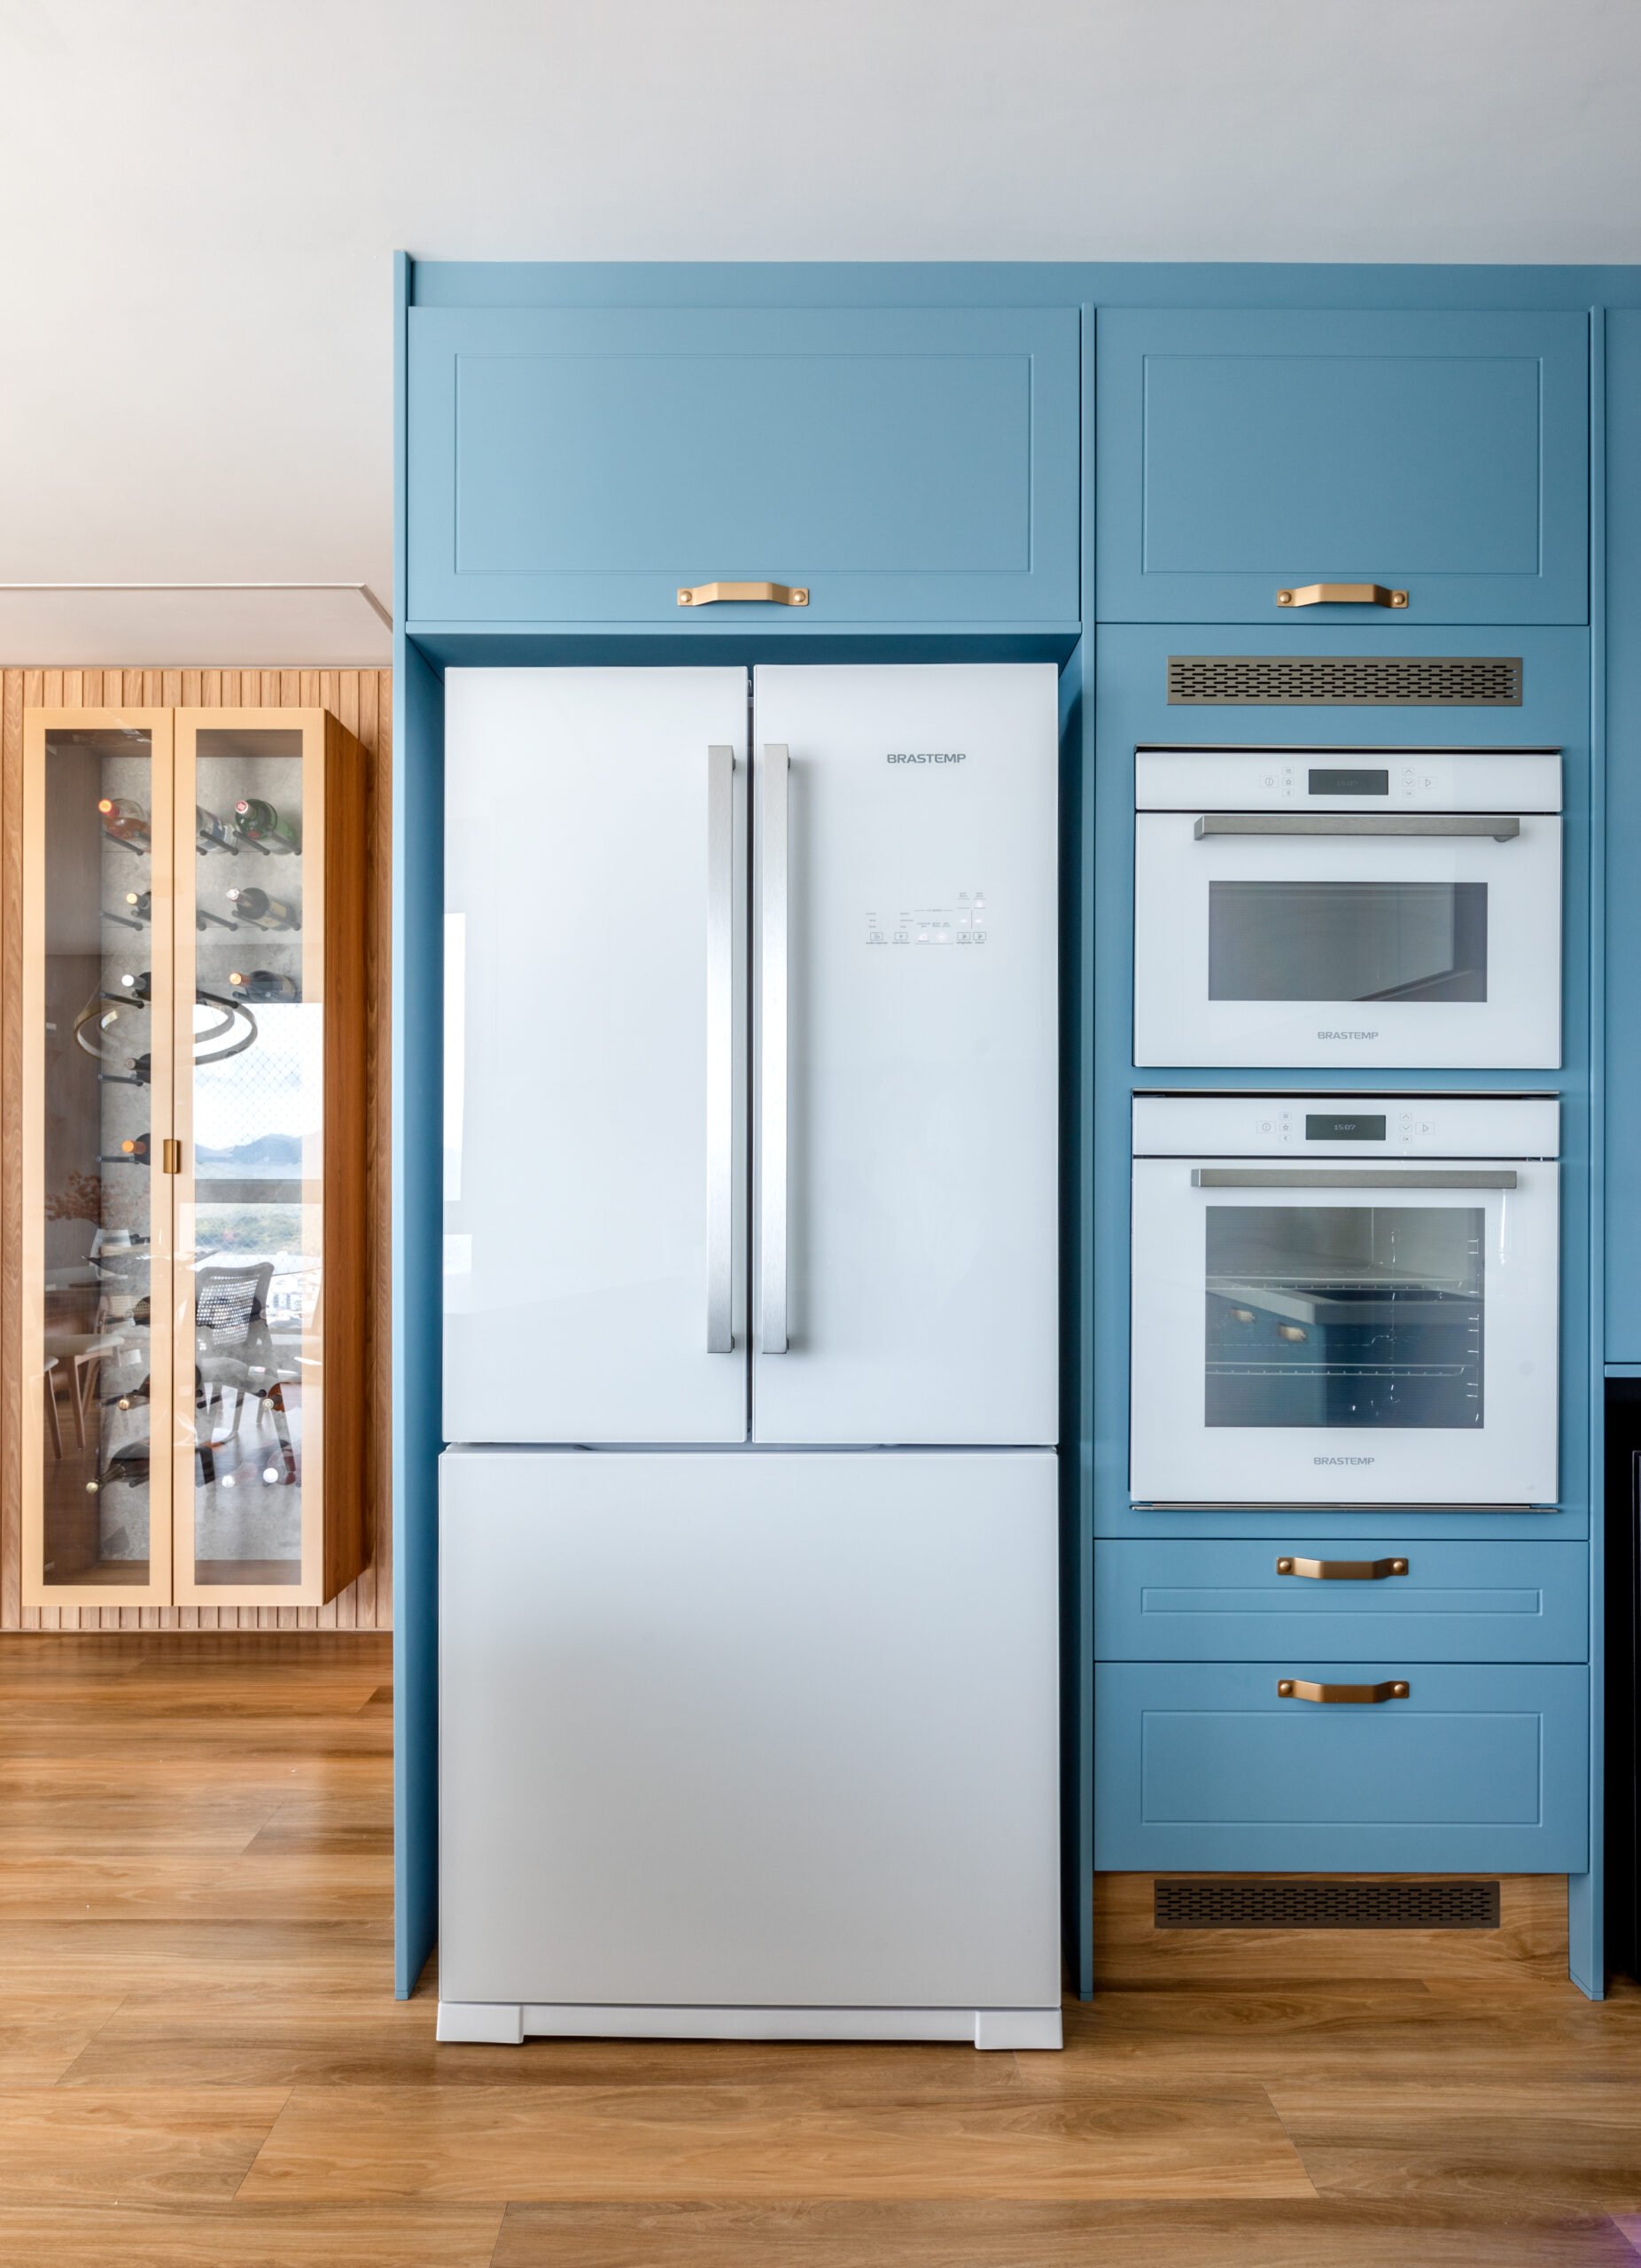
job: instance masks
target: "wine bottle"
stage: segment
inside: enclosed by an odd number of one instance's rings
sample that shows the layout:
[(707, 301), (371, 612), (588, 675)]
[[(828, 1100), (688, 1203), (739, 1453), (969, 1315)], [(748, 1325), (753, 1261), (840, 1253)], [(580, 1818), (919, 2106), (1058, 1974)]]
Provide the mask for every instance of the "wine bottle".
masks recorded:
[(131, 909), (132, 917), (138, 922), (149, 922), (152, 919), (152, 890), (125, 892), (124, 903)]
[(113, 1452), (97, 1478), (86, 1483), (87, 1493), (96, 1494), (106, 1487), (119, 1484), (145, 1485), (150, 1478), (151, 1456), (150, 1445), (145, 1440), (123, 1445)]
[(264, 848), (284, 855), (300, 851), (300, 820), (282, 814), (269, 802), (259, 797), (239, 798), (235, 807), (237, 830), (242, 837)]
[(118, 1152), (112, 1153), (102, 1153), (98, 1162), (146, 1163), (150, 1154), (150, 1133), (145, 1129), (141, 1134), (121, 1140)]
[(300, 927), (299, 907), (253, 886), (229, 889), (227, 894), (237, 919), (260, 928), (271, 930), (292, 930)]
[(138, 804), (123, 798), (103, 797), (97, 806), (106, 835), (138, 854), (148, 851), (152, 846), (149, 815)]
[(196, 842), (199, 855), (204, 856), (213, 848), (222, 847), (237, 856), (238, 847), (228, 825), (217, 815), (206, 807), (196, 804)]
[(236, 998), (261, 1003), (300, 1001), (300, 988), (297, 979), (288, 975), (261, 969), (230, 973), (229, 983)]
[(144, 1053), (135, 1057), (125, 1059), (127, 1068), (123, 1075), (100, 1071), (97, 1075), (99, 1083), (125, 1084), (138, 1087), (152, 1084), (152, 1060), (151, 1053)]
[(144, 1006), (152, 1005), (152, 971), (134, 972), (122, 972), (119, 979), (121, 992), (114, 997), (135, 1001)]

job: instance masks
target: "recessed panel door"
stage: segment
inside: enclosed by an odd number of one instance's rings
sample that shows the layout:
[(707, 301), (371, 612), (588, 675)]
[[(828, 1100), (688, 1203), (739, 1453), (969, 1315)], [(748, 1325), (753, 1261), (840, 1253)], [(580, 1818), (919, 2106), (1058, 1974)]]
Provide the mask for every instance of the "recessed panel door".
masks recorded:
[(1055, 671), (1037, 664), (760, 669), (755, 672), (757, 1157), (753, 1432), (760, 1442), (1050, 1444), (1057, 1433), (1057, 739)]
[(776, 621), (783, 633), (859, 623), (1067, 623), (1078, 615), (1079, 312), (1062, 307), (418, 307), (409, 311), (408, 610), (414, 623), (647, 622), (693, 637)]
[(742, 1441), (746, 1426), (744, 1154), (745, 672), (740, 669), (451, 671), (447, 680), (445, 1434), (454, 1441), (688, 1442)]
[(1583, 622), (1587, 611), (1588, 317), (1577, 310), (1133, 308), (1102, 311), (1099, 320), (1098, 614), (1102, 621), (1233, 622), (1309, 628), (1326, 655), (1326, 625), (1373, 621), (1390, 625)]

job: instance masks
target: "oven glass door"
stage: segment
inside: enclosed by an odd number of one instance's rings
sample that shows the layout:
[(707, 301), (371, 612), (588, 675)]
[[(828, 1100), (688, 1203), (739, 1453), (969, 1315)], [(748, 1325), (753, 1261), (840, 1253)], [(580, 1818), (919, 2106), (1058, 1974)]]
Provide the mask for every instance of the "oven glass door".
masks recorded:
[(1140, 1500), (1251, 1503), (1539, 1503), (1556, 1501), (1557, 1173), (1553, 1164), (1431, 1163), (1383, 1168), (1147, 1159), (1135, 1161), (1132, 1490)]
[[(1301, 815), (1141, 813), (1137, 819), (1135, 1059), (1138, 1065), (1553, 1068), (1559, 1063), (1560, 819), (1548, 815), (1521, 816), (1506, 836), (1384, 834), (1366, 816), (1337, 814), (1334, 832), (1297, 831)], [(1272, 832), (1214, 832), (1248, 824)]]

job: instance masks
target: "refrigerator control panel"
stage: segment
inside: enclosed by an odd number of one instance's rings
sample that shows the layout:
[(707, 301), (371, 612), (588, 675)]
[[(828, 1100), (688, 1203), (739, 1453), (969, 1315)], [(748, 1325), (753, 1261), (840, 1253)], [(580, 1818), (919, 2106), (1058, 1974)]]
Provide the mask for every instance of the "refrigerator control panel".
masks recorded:
[(872, 946), (984, 946), (988, 941), (988, 909), (986, 895), (983, 890), (962, 890), (950, 904), (867, 910), (866, 942)]

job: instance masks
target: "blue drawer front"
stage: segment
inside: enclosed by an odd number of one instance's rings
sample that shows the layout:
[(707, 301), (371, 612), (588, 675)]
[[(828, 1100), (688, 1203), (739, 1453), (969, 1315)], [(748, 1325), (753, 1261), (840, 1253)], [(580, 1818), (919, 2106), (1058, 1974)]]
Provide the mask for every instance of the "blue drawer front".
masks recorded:
[[(1297, 1651), (1316, 1658), (1394, 1655), (1400, 1662), (1583, 1662), (1588, 1658), (1587, 1548), (1581, 1542), (1468, 1542), (1313, 1535), (1299, 1531), (1273, 1542), (1218, 1539), (1100, 1542), (1095, 1550), (1095, 1650), (1100, 1659), (1148, 1661), (1248, 1661)], [(1373, 1580), (1318, 1579), (1277, 1573), (1279, 1557), (1335, 1563), (1406, 1559), (1408, 1573)]]
[[(1259, 1664), (1108, 1664), (1096, 1674), (1095, 1865), (1108, 1869), (1581, 1871), (1587, 1855), (1588, 1685), (1583, 1667), (1413, 1666), (1391, 1658), (1324, 1663), (1287, 1655)], [(1325, 1705), (1278, 1697), (1277, 1680), (1292, 1677), (1365, 1684), (1407, 1674), (1410, 1697), (1375, 1705)]]
[[(1587, 320), (1582, 314), (1121, 310), (1100, 315), (1098, 333), (1099, 617), (1112, 620), (1286, 622), (1319, 629), (1349, 620), (1524, 623), (1583, 620), (1587, 607)], [(1405, 615), (1354, 604), (1295, 611), (1278, 608), (1277, 589), (1318, 581), (1373, 581), (1409, 592)]]
[[(412, 623), (659, 622), (689, 634), (772, 619), (783, 630), (851, 623), (1069, 623), (1078, 616), (1080, 320), (1077, 310), (515, 309), (412, 309), (409, 320), (408, 612)], [(677, 588), (719, 580), (769, 580), (808, 588), (806, 609), (736, 602), (681, 610)]]

